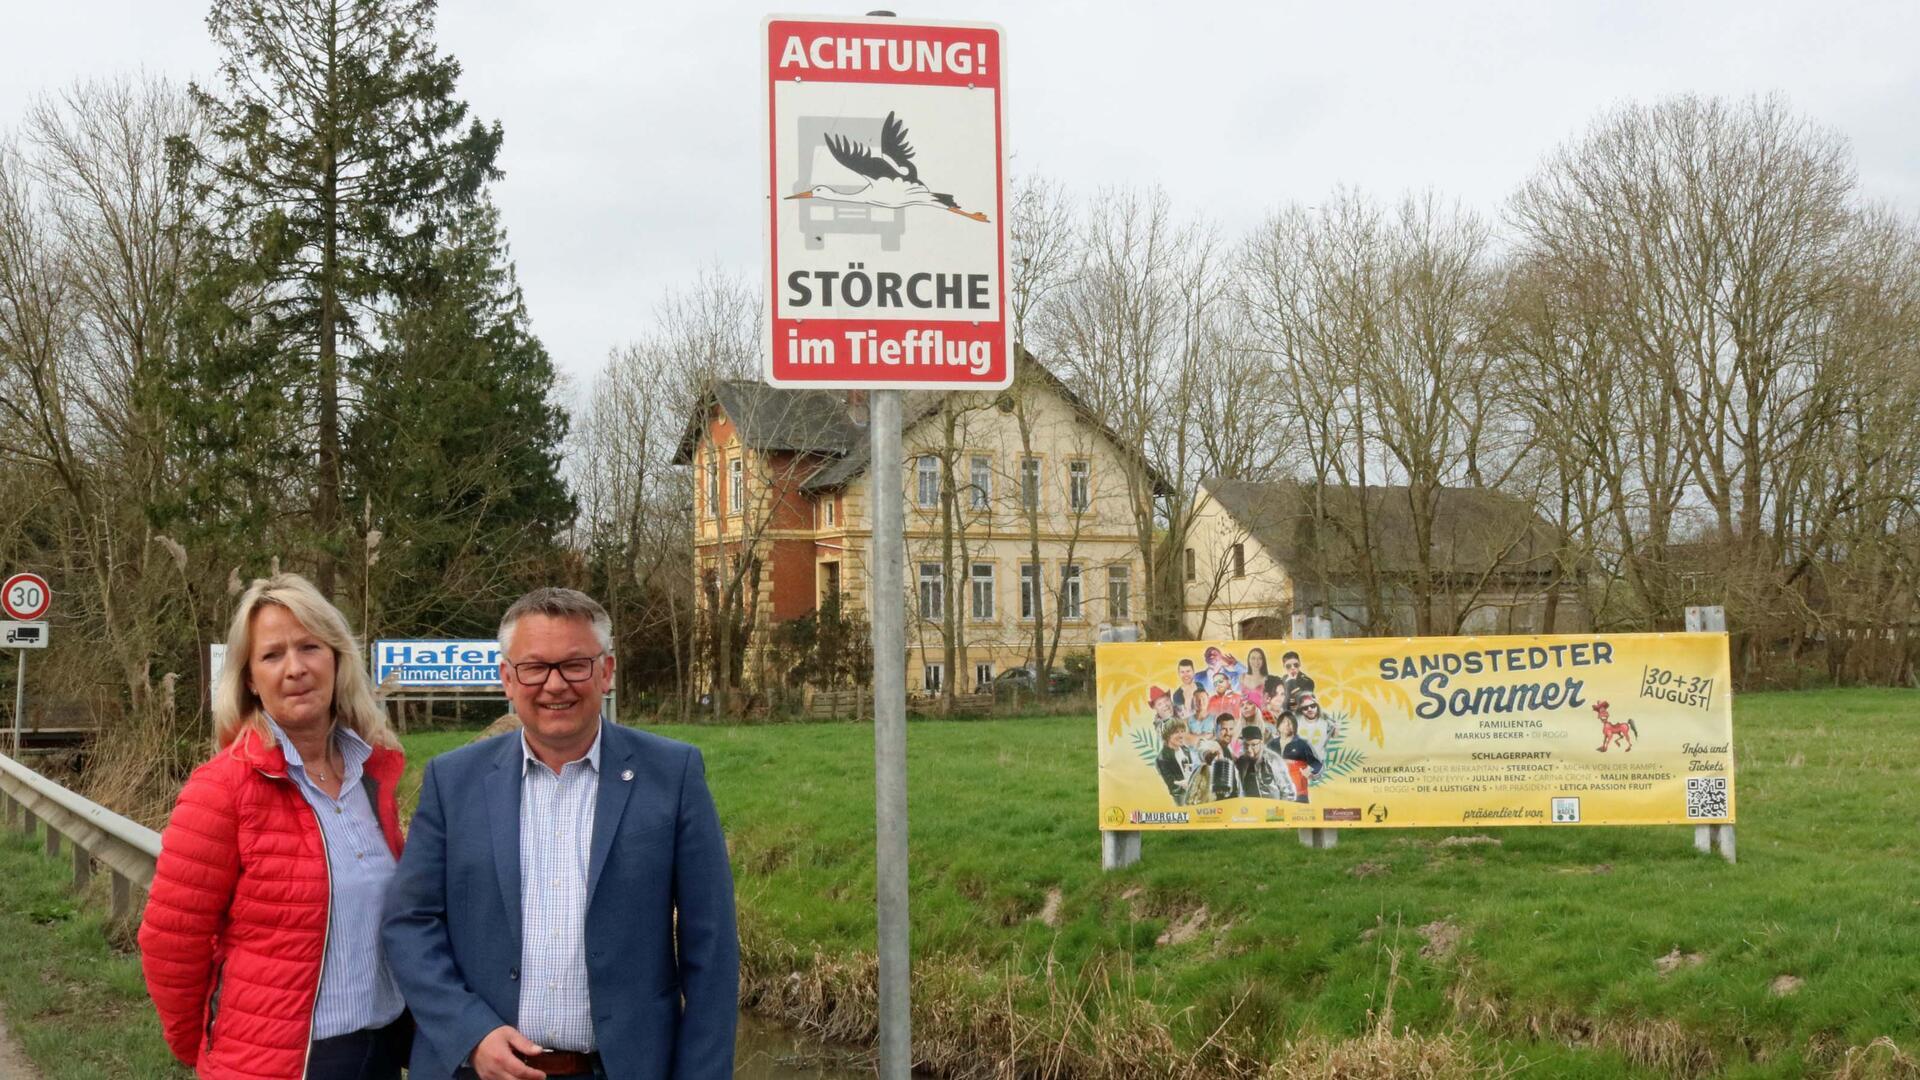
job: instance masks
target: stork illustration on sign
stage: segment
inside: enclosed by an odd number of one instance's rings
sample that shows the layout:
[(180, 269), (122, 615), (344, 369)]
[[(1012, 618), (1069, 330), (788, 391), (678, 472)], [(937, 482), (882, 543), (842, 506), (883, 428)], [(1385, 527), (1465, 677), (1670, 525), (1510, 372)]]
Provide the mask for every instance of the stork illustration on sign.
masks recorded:
[(985, 212), (963, 210), (953, 195), (931, 190), (920, 178), (904, 123), (890, 110), (882, 124), (878, 155), (867, 145), (848, 137), (832, 134), (823, 135), (824, 144), (835, 161), (867, 182), (860, 185), (817, 184), (786, 199), (810, 199), (898, 210), (921, 206), (945, 210), (981, 223), (990, 221)]

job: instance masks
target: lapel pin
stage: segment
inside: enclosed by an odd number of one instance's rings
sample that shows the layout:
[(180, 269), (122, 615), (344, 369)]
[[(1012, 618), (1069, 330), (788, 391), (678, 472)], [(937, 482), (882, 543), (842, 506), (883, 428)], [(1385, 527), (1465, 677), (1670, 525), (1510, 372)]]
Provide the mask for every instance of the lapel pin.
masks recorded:
[(621, 777), (622, 781), (632, 781), (634, 777), (634, 772), (630, 768), (621, 772)]

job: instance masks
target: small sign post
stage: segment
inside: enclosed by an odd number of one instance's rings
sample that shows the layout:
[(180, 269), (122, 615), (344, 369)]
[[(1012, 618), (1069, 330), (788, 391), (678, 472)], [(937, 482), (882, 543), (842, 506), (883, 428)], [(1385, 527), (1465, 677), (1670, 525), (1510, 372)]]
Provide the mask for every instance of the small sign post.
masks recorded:
[[(1316, 614), (1294, 614), (1292, 619), (1296, 638), (1326, 640), (1332, 637), (1330, 618)], [(1309, 827), (1296, 830), (1302, 846), (1312, 849), (1330, 849), (1336, 846), (1338, 838), (1338, 830), (1328, 827)]]
[(0, 608), (14, 623), (0, 623), (0, 637), (4, 637), (4, 646), (17, 650), (18, 659), (12, 747), (14, 757), (18, 759), (22, 750), (25, 691), (26, 656), (28, 649), (47, 647), (48, 624), (36, 621), (51, 608), (51, 589), (43, 577), (27, 571), (10, 575), (0, 587)]
[(771, 385), (872, 391), (869, 425), (872, 537), (867, 554), (874, 658), (879, 1077), (906, 1080), (911, 1070), (905, 691), (906, 644), (901, 426), (903, 389), (1004, 390), (1013, 380), (1013, 350), (1008, 299), (1003, 41), (1000, 28), (985, 23), (903, 22), (880, 12), (876, 17), (770, 17), (763, 24), (768, 130), (766, 381)]
[[(1716, 852), (1729, 863), (1736, 862), (1736, 848), (1734, 824), (1699, 824), (1695, 828), (1695, 849), (1704, 853)], [(1685, 628), (1687, 633), (1726, 633), (1725, 608), (1719, 605), (1688, 606), (1685, 610)]]

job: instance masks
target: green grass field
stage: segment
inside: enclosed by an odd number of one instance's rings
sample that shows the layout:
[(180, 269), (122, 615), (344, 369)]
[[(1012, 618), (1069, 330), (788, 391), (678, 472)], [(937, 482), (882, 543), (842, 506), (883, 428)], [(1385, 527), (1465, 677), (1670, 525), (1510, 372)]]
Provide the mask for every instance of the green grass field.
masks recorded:
[(11, 1032), (46, 1080), (70, 1080), (187, 1078), (191, 1073), (176, 1066), (161, 1039), (159, 1024), (145, 992), (137, 955), (110, 944), (105, 914), (108, 874), (95, 874), (87, 897), (76, 896), (69, 887), (71, 870), (64, 845), (59, 860), (44, 857), (42, 840), (8, 830), (0, 840), (0, 1004)]
[[(1453, 1061), (1552, 1075), (1913, 1075), (1920, 1034), (1919, 695), (1893, 690), (1751, 695), (1736, 702), (1740, 864), (1695, 853), (1688, 827), (1347, 831), (1333, 851), (1305, 850), (1291, 833), (1146, 834), (1141, 865), (1110, 875), (1099, 870), (1093, 721), (1087, 718), (913, 723), (909, 736), (916, 1045), (941, 1064), (985, 1072), (996, 1054), (1010, 1070), (1219, 1075), (1291, 1059), (1310, 1075), (1329, 1057), (1389, 1034), (1452, 1042)], [(869, 1025), (873, 905), (872, 741), (866, 727), (826, 725), (667, 729), (703, 748), (732, 849), (752, 986), (766, 1008), (854, 1035)]]
[[(909, 730), (916, 1049), (928, 1061), (959, 1076), (1355, 1076), (1920, 1076), (1920, 897), (1915, 828), (1920, 809), (1920, 693), (1854, 690), (1750, 695), (1736, 701), (1740, 864), (1694, 853), (1686, 827), (1348, 831), (1332, 851), (1308, 851), (1288, 832), (1146, 835), (1141, 865), (1113, 875), (1100, 872), (1091, 718), (912, 723)], [(732, 851), (741, 909), (747, 998), (754, 1009), (845, 1040), (866, 1040), (874, 1029), (872, 739), (863, 725), (659, 728), (703, 748)], [(29, 1054), (53, 1077), (172, 1077), (132, 957), (108, 947), (96, 906), (77, 906), (64, 889), (65, 867), (12, 835), (0, 845), (0, 1006)], [(473, 737), (453, 731), (409, 736), (408, 804), (426, 760)]]

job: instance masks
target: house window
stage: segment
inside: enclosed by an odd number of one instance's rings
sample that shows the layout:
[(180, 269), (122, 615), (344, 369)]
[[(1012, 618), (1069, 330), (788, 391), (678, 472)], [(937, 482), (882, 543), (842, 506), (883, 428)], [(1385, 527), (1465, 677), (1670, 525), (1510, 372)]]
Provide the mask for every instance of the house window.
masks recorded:
[(1021, 463), (1021, 497), (1023, 509), (1036, 510), (1040, 505), (1040, 461), (1035, 458), (1024, 458)]
[(717, 516), (719, 509), (719, 470), (718, 461), (712, 457), (708, 458), (706, 470), (706, 510), (709, 517)]
[(1061, 608), (1063, 618), (1077, 620), (1082, 617), (1082, 582), (1081, 567), (1070, 564), (1062, 567)]
[(939, 663), (928, 663), (923, 666), (923, 690), (930, 692), (936, 692), (942, 690), (944, 683), (944, 665)]
[(1235, 543), (1231, 548), (1233, 571), (1233, 576), (1238, 577), (1244, 577), (1246, 573), (1244, 547), (1244, 543)]
[(825, 526), (832, 526), (836, 525), (836, 506), (834, 498), (830, 496), (822, 500)]
[(917, 504), (923, 508), (933, 508), (938, 506), (940, 492), (939, 460), (934, 455), (923, 455), (917, 459)]
[(823, 577), (823, 598), (831, 598), (837, 596), (840, 590), (840, 564), (836, 562), (822, 563)]
[(1197, 576), (1196, 559), (1194, 548), (1189, 547), (1184, 550), (1184, 572), (1185, 580), (1189, 582), (1195, 581)]
[(743, 500), (743, 481), (744, 459), (736, 456), (729, 462), (728, 499), (729, 513), (738, 513), (742, 510)]
[(994, 604), (994, 565), (990, 563), (973, 563), (971, 569), (971, 617), (978, 620), (990, 620), (995, 617)]
[(919, 614), (921, 618), (930, 620), (942, 618), (944, 614), (943, 577), (941, 564), (937, 562), (922, 562), (919, 568)]
[(1113, 565), (1108, 568), (1108, 596), (1110, 617), (1122, 619), (1130, 617), (1130, 569), (1125, 565)]
[(1020, 618), (1024, 620), (1034, 620), (1038, 604), (1037, 590), (1038, 586), (1038, 564), (1022, 563), (1020, 569)]
[(986, 510), (990, 508), (992, 493), (991, 460), (987, 457), (977, 455), (970, 460), (970, 505), (973, 510)]
[(976, 690), (988, 687), (992, 680), (994, 672), (991, 662), (980, 662), (975, 664), (974, 679), (974, 686)]
[(1091, 502), (1090, 481), (1090, 463), (1086, 461), (1074, 461), (1069, 463), (1069, 499), (1071, 509), (1075, 512), (1084, 512), (1090, 509)]

